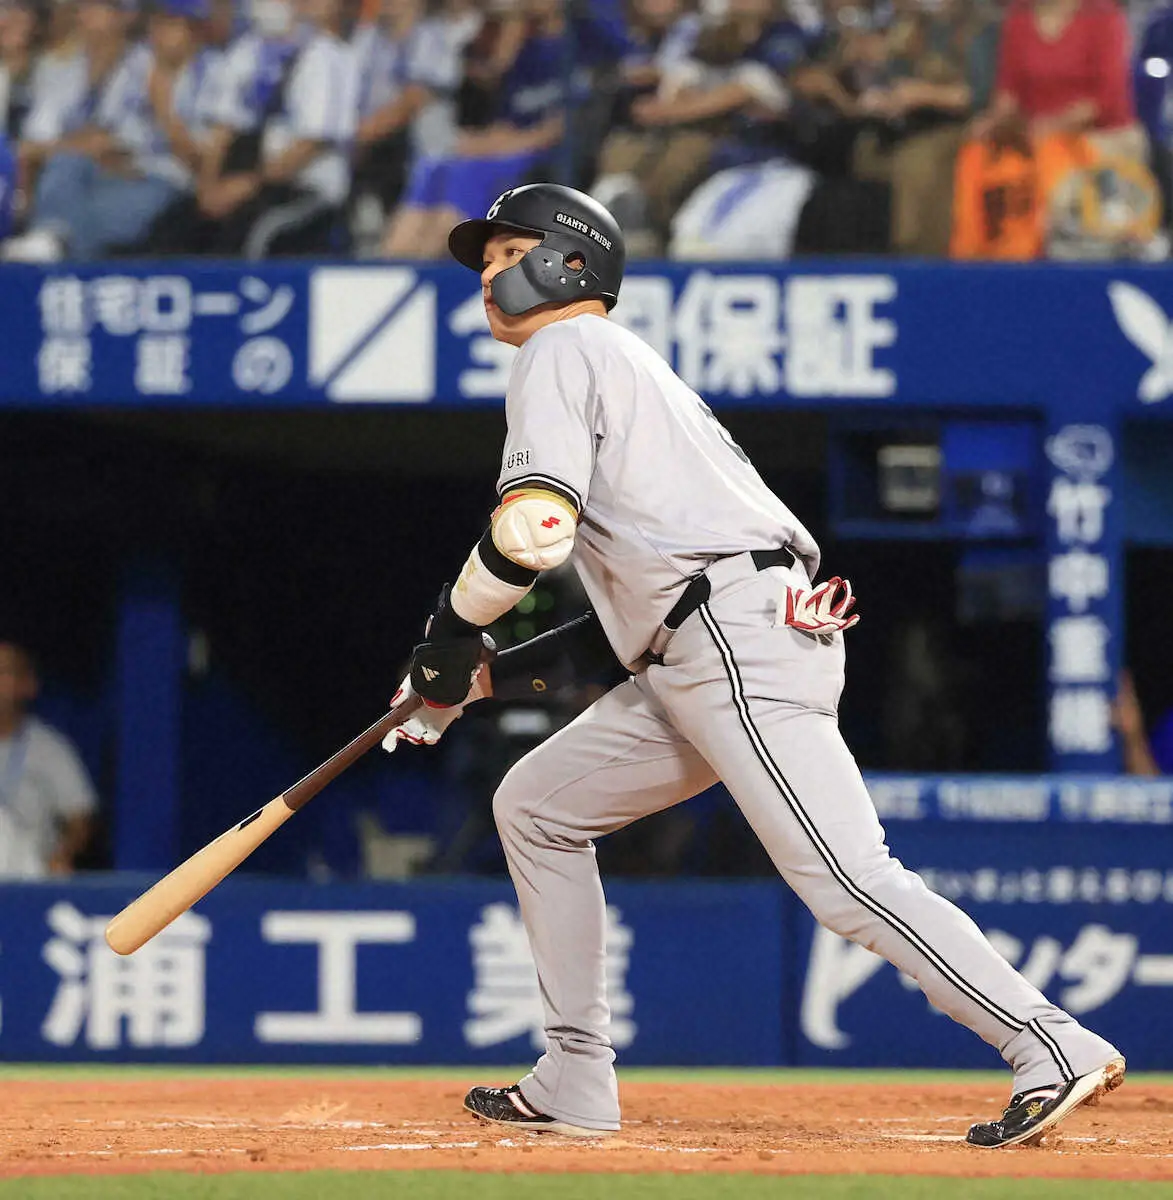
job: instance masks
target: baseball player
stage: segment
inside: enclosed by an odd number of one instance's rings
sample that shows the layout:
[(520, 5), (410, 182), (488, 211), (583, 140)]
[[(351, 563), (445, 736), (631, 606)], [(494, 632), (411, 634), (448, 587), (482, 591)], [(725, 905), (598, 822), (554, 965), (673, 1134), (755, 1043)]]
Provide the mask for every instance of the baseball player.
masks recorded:
[[(882, 955), (917, 981), (931, 1002), (998, 1049), (1013, 1071), (1012, 1099), (1000, 1119), (972, 1126), (967, 1141), (982, 1148), (1036, 1141), (1067, 1114), (1122, 1083), (1126, 1063), (1118, 1050), (1050, 1002), (995, 951), (973, 922), (890, 855), (874, 806), (837, 725), (837, 705), (844, 681), (844, 633), (857, 622), (850, 585), (836, 576), (816, 585), (820, 552), (810, 533), (774, 494), (702, 400), (639, 337), (609, 320), (624, 270), (623, 234), (608, 210), (572, 188), (536, 183), (504, 193), (482, 218), (457, 224), (448, 242), (455, 259), (480, 273), (489, 328), (497, 339), (520, 347), (506, 395), (507, 430), (496, 510), (451, 590), (445, 589), (400, 690), (414, 689), (429, 707), (388, 737), (387, 750), (400, 739), (430, 743), (475, 699), (538, 693), (615, 654), (630, 676), (512, 768), (495, 794), (494, 813), (534, 956), (545, 1010), (547, 1048), (532, 1072), (510, 1088), (473, 1087), (464, 1106), (483, 1119), (521, 1128), (588, 1137), (616, 1131), (620, 1119), (604, 974), (605, 907), (593, 840), (723, 781), (783, 877), (824, 926)], [(591, 602), (593, 613), (503, 653), (483, 667), (482, 630), (513, 607), (544, 570), (572, 560)]]

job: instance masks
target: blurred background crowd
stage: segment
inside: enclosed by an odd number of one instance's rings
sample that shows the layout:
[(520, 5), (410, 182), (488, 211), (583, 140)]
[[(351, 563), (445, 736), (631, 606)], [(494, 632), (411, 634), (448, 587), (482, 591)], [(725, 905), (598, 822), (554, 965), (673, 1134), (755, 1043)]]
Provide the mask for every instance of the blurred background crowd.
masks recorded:
[(617, 211), (636, 257), (781, 259), (793, 254), (890, 253), (968, 258), (1161, 258), (1167, 250), (1173, 5), (1123, 7), (1109, 0), (841, 0), (243, 0), (0, 0), (0, 230), (5, 258), (24, 261), (174, 254), (440, 257), (448, 228), (518, 182), (552, 177), (587, 188)]

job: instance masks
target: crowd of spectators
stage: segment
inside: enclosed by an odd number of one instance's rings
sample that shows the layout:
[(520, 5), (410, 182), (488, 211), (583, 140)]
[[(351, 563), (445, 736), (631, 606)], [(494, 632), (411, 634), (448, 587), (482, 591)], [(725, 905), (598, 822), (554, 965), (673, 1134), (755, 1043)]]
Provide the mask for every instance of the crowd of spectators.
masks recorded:
[(0, 0), (0, 231), (7, 260), (89, 259), (130, 253), (313, 254), (431, 258), (442, 255), (448, 228), (464, 216), (482, 213), (503, 188), (528, 179), (559, 178), (587, 187), (616, 210), (636, 256), (755, 257), (858, 252), (989, 257), (1160, 255), (1162, 196), (1169, 195), (1173, 6), (1133, 14), (1109, 0), (859, 0), (242, 0), (22, 0)]

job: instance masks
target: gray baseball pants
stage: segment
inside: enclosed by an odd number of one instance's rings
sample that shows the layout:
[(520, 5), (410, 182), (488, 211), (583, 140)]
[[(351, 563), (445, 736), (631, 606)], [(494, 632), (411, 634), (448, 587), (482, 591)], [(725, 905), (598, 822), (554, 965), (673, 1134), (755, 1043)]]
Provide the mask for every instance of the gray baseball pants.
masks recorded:
[(620, 1117), (605, 981), (605, 904), (592, 841), (723, 781), (784, 879), (823, 925), (881, 955), (917, 981), (931, 1003), (994, 1046), (1014, 1071), (1014, 1092), (1090, 1072), (1117, 1056), (1117, 1050), (1049, 1001), (996, 952), (972, 920), (893, 858), (859, 771), (837, 728), (837, 705), (845, 678), (842, 634), (825, 643), (775, 622), (775, 607), (787, 584), (810, 587), (801, 565), (756, 572), (745, 554), (711, 567), (712, 596), (662, 644), (663, 662), (619, 686), (519, 762), (505, 777), (494, 799), (495, 816), (537, 967), (546, 1018), (547, 1050), (520, 1086), (529, 1105), (557, 1119), (589, 1128), (617, 1130)]

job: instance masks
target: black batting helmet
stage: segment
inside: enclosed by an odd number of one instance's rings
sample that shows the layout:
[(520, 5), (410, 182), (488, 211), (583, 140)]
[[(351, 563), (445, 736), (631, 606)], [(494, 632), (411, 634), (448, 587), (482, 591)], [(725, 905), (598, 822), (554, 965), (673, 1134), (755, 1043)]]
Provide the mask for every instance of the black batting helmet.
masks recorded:
[[(456, 260), (479, 273), (483, 266), (483, 250), (489, 238), (501, 232), (517, 232), (543, 238), (541, 245), (529, 251), (515, 265), (495, 275), (491, 287), (493, 299), (506, 314), (517, 316), (543, 303), (601, 298), (609, 311), (615, 304), (625, 265), (625, 250), (622, 232), (612, 213), (591, 197), (575, 189), (557, 184), (536, 183), (509, 190), (497, 199), (483, 219), (471, 219), (458, 224), (449, 234), (449, 249)], [(582, 256), (586, 265), (578, 269), (566, 266), (566, 260), (576, 253)]]

